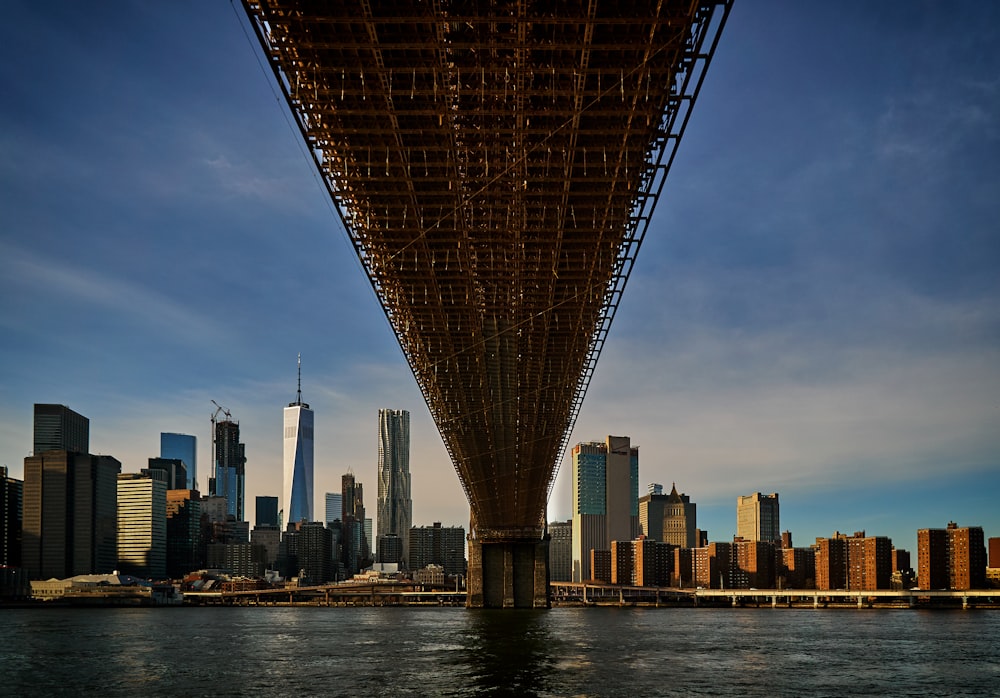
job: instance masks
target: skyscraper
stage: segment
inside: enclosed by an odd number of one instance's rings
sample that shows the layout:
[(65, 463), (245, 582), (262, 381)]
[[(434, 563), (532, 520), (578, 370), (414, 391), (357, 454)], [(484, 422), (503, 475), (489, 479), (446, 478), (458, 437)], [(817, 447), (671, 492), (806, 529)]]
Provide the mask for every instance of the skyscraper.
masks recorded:
[(196, 436), (177, 433), (160, 433), (160, 458), (182, 460), (185, 466), (187, 475), (187, 487), (178, 487), (178, 489), (188, 489), (197, 490), (197, 441)]
[(240, 434), (239, 423), (232, 420), (228, 412), (225, 419), (215, 423), (215, 437), (214, 450), (215, 476), (210, 483), (210, 492), (213, 496), (225, 497), (227, 505), (227, 514), (234, 516), (237, 521), (244, 521), (245, 465), (245, 445), (240, 442)]
[(328, 493), (325, 493), (325, 517), (324, 521), (328, 525), (337, 520), (342, 520), (343, 512), (343, 497), (341, 493)]
[(298, 367), (298, 384), (297, 399), (284, 409), (284, 451), (283, 494), (284, 520), (286, 524), (304, 521), (311, 522), (315, 519), (313, 515), (314, 429), (314, 415), (309, 406), (301, 401), (301, 358), (299, 354)]
[(380, 541), (384, 536), (395, 535), (402, 541), (402, 559), (386, 559), (382, 552), (381, 543), (377, 546), (379, 563), (400, 563), (405, 569), (409, 552), (409, 537), (412, 524), (412, 505), (410, 483), (409, 460), (410, 423), (408, 410), (380, 409), (378, 433), (378, 475), (377, 534)]
[(8, 468), (0, 465), (0, 566), (15, 567), (21, 567), (23, 481), (8, 477)]
[(341, 541), (342, 551), (339, 559), (343, 562), (347, 575), (352, 575), (368, 564), (370, 554), (369, 535), (366, 531), (366, 519), (363, 501), (363, 485), (355, 479), (353, 472), (349, 472), (342, 476), (342, 488), (343, 506), (341, 519), (342, 523), (342, 537)]
[(142, 470), (142, 474), (147, 474), (154, 478), (165, 482), (168, 490), (179, 489), (188, 489), (187, 485), (189, 481), (184, 461), (179, 458), (148, 458), (148, 467)]
[(118, 569), (123, 573), (146, 578), (161, 579), (166, 576), (167, 542), (167, 487), (165, 482), (149, 476), (129, 473), (117, 475), (117, 547)]
[(696, 512), (696, 505), (690, 502), (690, 496), (678, 493), (674, 484), (670, 495), (663, 495), (660, 486), (656, 484), (657, 491), (650, 486), (651, 493), (639, 498), (639, 510), (640, 530), (642, 534), (654, 540), (667, 543), (684, 548), (698, 548)]
[(278, 498), (274, 496), (256, 496), (256, 507), (255, 526), (260, 528), (267, 527), (279, 528), (278, 502)]
[(24, 459), (22, 562), (30, 579), (63, 578), (80, 574), (109, 573), (115, 569), (117, 560), (117, 498), (116, 479), (122, 464), (110, 456), (99, 456), (63, 450), (50, 450)]
[(79, 453), (89, 453), (89, 419), (77, 413), (66, 406), (55, 404), (34, 404), (34, 430), (33, 455), (39, 455), (51, 450), (63, 450)]
[(638, 488), (638, 447), (631, 447), (629, 437), (608, 436), (605, 443), (595, 442), (578, 444), (572, 449), (573, 467), (573, 581), (585, 581), (594, 577), (590, 566), (591, 550), (611, 551), (611, 541), (630, 541), (639, 535)]
[(738, 496), (737, 501), (737, 537), (751, 541), (760, 541), (771, 542), (777, 545), (781, 544), (781, 533), (779, 515), (779, 502), (777, 493), (765, 495), (758, 492), (748, 496)]

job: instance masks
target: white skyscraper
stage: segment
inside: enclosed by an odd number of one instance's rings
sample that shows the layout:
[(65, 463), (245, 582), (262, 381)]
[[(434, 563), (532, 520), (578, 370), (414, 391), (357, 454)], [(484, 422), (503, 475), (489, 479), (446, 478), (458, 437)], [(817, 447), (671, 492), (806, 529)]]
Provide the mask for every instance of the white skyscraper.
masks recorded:
[(378, 485), (377, 520), (378, 540), (389, 535), (395, 535), (402, 540), (401, 559), (384, 559), (381, 543), (378, 547), (378, 561), (388, 563), (399, 562), (406, 568), (409, 546), (409, 535), (412, 524), (412, 507), (409, 465), (409, 412), (404, 410), (380, 409), (379, 414), (378, 447)]
[(285, 524), (303, 521), (314, 521), (313, 510), (314, 434), (314, 415), (309, 406), (301, 401), (301, 358), (299, 354), (298, 365), (298, 388), (296, 401), (289, 404), (284, 410), (284, 443), (283, 496), (282, 501)]

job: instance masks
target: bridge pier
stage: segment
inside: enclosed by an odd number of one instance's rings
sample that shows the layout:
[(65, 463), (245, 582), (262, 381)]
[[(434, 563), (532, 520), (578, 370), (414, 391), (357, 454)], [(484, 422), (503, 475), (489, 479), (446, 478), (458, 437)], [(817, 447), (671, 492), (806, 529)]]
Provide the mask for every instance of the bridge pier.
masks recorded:
[(548, 538), (542, 539), (496, 541), (473, 539), (469, 540), (468, 590), (466, 606), (472, 608), (550, 608), (548, 569)]

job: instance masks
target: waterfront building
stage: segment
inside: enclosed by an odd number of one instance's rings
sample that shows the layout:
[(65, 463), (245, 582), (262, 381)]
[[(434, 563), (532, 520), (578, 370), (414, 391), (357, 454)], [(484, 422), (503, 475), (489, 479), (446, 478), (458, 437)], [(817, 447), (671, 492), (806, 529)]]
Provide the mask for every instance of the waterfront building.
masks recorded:
[(837, 532), (832, 538), (817, 538), (815, 545), (815, 588), (819, 590), (829, 590), (846, 589), (848, 568), (846, 535)]
[(778, 552), (780, 559), (780, 565), (777, 571), (776, 584), (778, 588), (805, 589), (815, 588), (816, 564), (816, 553), (814, 548), (805, 548), (783, 547)]
[(412, 527), (410, 531), (408, 556), (412, 569), (420, 569), (432, 564), (439, 565), (443, 568), (446, 575), (464, 575), (466, 571), (465, 547), (466, 535), (464, 527), (458, 526), (443, 527), (440, 522), (435, 522), (432, 526)]
[(674, 568), (674, 553), (676, 546), (651, 539), (641, 535), (632, 541), (613, 541), (610, 558), (611, 566), (610, 583), (635, 586), (666, 586), (670, 584)]
[(830, 538), (817, 538), (815, 548), (815, 587), (820, 590), (891, 589), (893, 568), (891, 539), (879, 536), (868, 537), (863, 530), (850, 536), (837, 532)]
[(572, 582), (572, 519), (562, 522), (553, 522), (548, 524), (548, 532), (550, 537), (549, 552), (549, 570), (550, 580), (554, 582)]
[(255, 528), (272, 528), (275, 530), (280, 530), (279, 512), (278, 505), (278, 497), (274, 496), (257, 496), (255, 502)]
[(766, 495), (757, 492), (751, 495), (737, 497), (737, 537), (747, 541), (764, 541), (780, 545), (781, 539), (778, 493)]
[(23, 487), (23, 481), (8, 476), (8, 468), (0, 465), (0, 567), (21, 567)]
[(992, 537), (988, 539), (988, 567), (992, 569), (1000, 569), (1000, 537)]
[(331, 493), (329, 492), (325, 494), (325, 521), (328, 526), (337, 520), (340, 520), (343, 513), (343, 497), (341, 493)]
[(215, 423), (215, 441), (213, 445), (214, 452), (215, 476), (210, 482), (210, 492), (213, 497), (225, 497), (227, 514), (239, 521), (244, 521), (245, 467), (246, 463), (245, 444), (241, 443), (239, 423), (231, 419), (226, 412), (226, 419)]
[(190, 572), (203, 567), (206, 561), (205, 549), (201, 539), (201, 504), (198, 491), (187, 489), (166, 490), (166, 576), (172, 579), (182, 578)]
[(89, 419), (65, 406), (57, 404), (39, 404), (34, 404), (33, 443), (32, 455), (38, 456), (48, 451), (61, 450), (84, 454), (89, 453)]
[(197, 479), (197, 439), (194, 435), (166, 432), (160, 432), (160, 458), (181, 460), (184, 464), (187, 476), (187, 483), (175, 489), (185, 489), (197, 491), (199, 489)]
[(266, 552), (263, 546), (247, 542), (234, 542), (224, 543), (217, 542), (207, 545), (207, 564), (209, 569), (227, 570), (232, 576), (253, 579), (262, 578), (266, 567)]
[(773, 541), (743, 540), (737, 536), (731, 545), (729, 566), (728, 587), (734, 589), (767, 589), (775, 587), (775, 545)]
[(431, 564), (415, 570), (413, 574), (413, 582), (434, 588), (442, 588), (445, 584), (446, 573), (441, 565)]
[(697, 548), (687, 548), (675, 547), (673, 550), (673, 571), (671, 576), (670, 585), (683, 588), (697, 585), (696, 579), (695, 556)]
[(30, 579), (64, 578), (78, 574), (106, 573), (115, 569), (117, 558), (117, 498), (116, 479), (122, 465), (111, 456), (100, 456), (63, 450), (50, 450), (24, 459), (22, 542), (22, 563)]
[(158, 457), (148, 459), (148, 467), (140, 472), (165, 483), (168, 490), (177, 489), (187, 489), (188, 478), (184, 462), (180, 459)]
[(694, 586), (704, 588), (717, 588), (721, 586), (722, 579), (719, 573), (717, 562), (709, 543), (691, 550), (691, 576), (693, 580)]
[(588, 581), (595, 581), (610, 584), (612, 579), (612, 550), (599, 550), (591, 548), (589, 554), (589, 568), (592, 573), (591, 577)]
[(848, 589), (857, 590), (863, 589), (867, 590), (890, 589), (892, 571), (892, 542), (888, 537), (880, 536), (865, 537), (866, 532), (862, 531), (847, 539)]
[(298, 365), (298, 387), (296, 400), (284, 408), (284, 438), (283, 503), (284, 519), (286, 523), (310, 522), (314, 520), (313, 512), (314, 502), (314, 414), (309, 405), (301, 400), (301, 358), (299, 354)]
[[(409, 464), (410, 429), (410, 416), (407, 410), (380, 409), (378, 416), (378, 484), (377, 507), (378, 561), (385, 563), (399, 563), (403, 569), (408, 567), (409, 534), (412, 527), (412, 506)], [(401, 557), (393, 560), (389, 551), (381, 552), (382, 537), (395, 536), (402, 542), (398, 549), (393, 543), (393, 551), (398, 550)]]
[(279, 567), (286, 578), (304, 576), (313, 584), (323, 584), (334, 580), (333, 532), (321, 522), (300, 522), (288, 524), (279, 549)]
[(613, 540), (631, 541), (640, 534), (638, 494), (638, 448), (631, 446), (629, 437), (608, 436), (605, 442), (580, 443), (572, 448), (573, 494), (572, 543), (573, 549), (573, 581), (586, 581), (597, 578), (591, 565), (591, 550), (606, 551), (609, 557), (607, 576), (610, 580), (610, 547)]
[(277, 527), (265, 526), (256, 526), (250, 533), (250, 542), (255, 545), (259, 546), (264, 549), (263, 561), (266, 569), (276, 569), (278, 562), (281, 537), (281, 532)]
[(946, 589), (958, 590), (986, 588), (986, 559), (985, 538), (981, 527), (958, 527), (955, 522), (949, 522), (947, 529), (918, 529), (918, 587), (925, 590)]
[(145, 475), (128, 473), (117, 475), (117, 547), (118, 569), (121, 573), (149, 579), (162, 579), (166, 577), (167, 538), (166, 485), (164, 481)]

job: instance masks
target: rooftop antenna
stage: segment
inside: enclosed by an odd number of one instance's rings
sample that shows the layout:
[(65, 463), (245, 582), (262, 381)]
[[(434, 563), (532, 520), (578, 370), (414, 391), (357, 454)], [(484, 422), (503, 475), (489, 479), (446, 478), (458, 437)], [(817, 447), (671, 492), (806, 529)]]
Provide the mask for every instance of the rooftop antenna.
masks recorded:
[(302, 402), (301, 397), (301, 352), (298, 355), (298, 377), (297, 398), (295, 402), (289, 403), (289, 407), (301, 406), (309, 410), (309, 405)]

